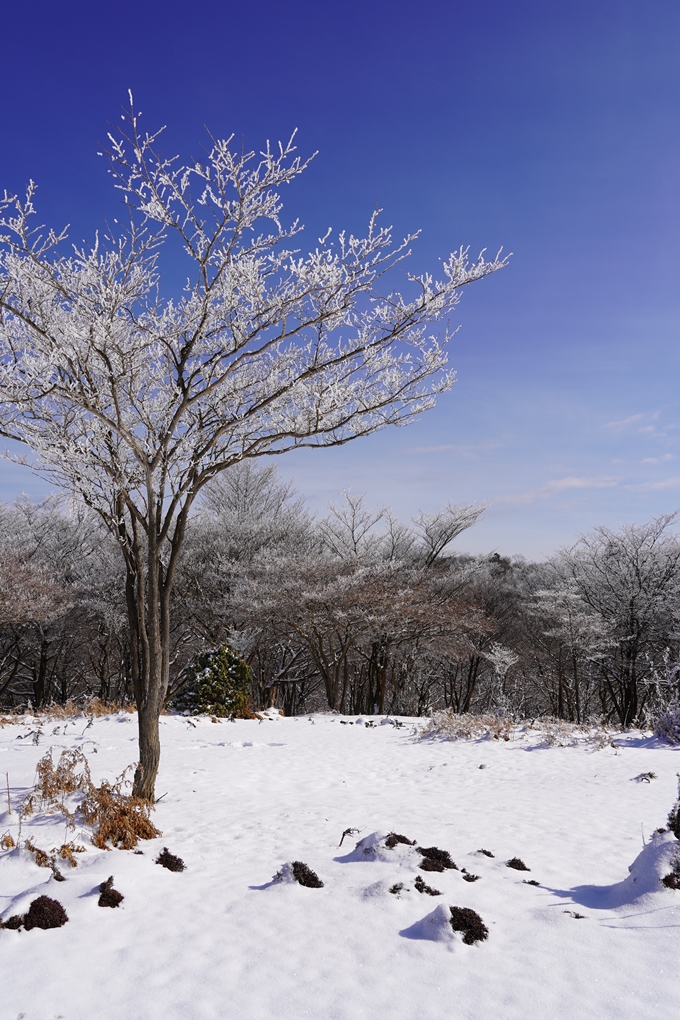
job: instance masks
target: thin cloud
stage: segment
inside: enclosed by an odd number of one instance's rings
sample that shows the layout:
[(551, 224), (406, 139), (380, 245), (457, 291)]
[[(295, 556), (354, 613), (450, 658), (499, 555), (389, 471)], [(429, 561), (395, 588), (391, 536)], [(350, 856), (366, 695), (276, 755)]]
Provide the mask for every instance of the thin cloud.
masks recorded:
[(622, 428), (643, 420), (648, 416), (641, 414), (635, 414), (625, 419), (604, 423), (603, 428)]
[(538, 499), (546, 499), (564, 492), (600, 489), (617, 487), (621, 481), (620, 477), (608, 476), (597, 476), (593, 477), (577, 476), (568, 476), (563, 478), (551, 480), (538, 489), (522, 493), (513, 494), (496, 498), (493, 502), (528, 503)]
[(640, 492), (662, 491), (665, 490), (680, 488), (680, 476), (671, 478), (656, 482), (648, 482), (630, 485), (625, 487), (633, 491)]
[[(654, 412), (642, 413), (638, 413), (620, 420), (604, 423), (603, 427), (611, 429), (623, 429), (642, 422), (648, 422), (657, 420), (660, 414), (659, 410)], [(647, 432), (654, 431), (654, 426), (650, 425), (646, 425), (636, 431), (643, 432)]]

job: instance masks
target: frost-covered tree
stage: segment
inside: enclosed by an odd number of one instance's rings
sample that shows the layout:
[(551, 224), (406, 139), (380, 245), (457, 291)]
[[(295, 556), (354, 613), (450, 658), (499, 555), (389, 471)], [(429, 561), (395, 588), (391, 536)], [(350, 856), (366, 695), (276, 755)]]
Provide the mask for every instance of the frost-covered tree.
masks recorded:
[[(365, 237), (327, 232), (306, 255), (291, 246), (300, 225), (283, 225), (279, 189), (299, 176), (308, 164), (295, 155), (293, 142), (255, 154), (231, 147), (231, 140), (213, 140), (205, 161), (182, 164), (159, 153), (158, 133), (144, 133), (131, 99), (120, 133), (109, 134), (110, 171), (124, 203), (124, 223), (113, 222), (93, 243), (60, 253), (68, 231), (35, 227), (35, 186), (31, 183), (24, 198), (6, 194), (0, 205), (0, 431), (33, 451), (33, 469), (81, 497), (98, 514), (117, 541), (124, 557), (135, 694), (139, 717), (140, 761), (134, 784), (135, 795), (152, 800), (160, 756), (158, 718), (166, 696), (170, 665), (170, 595), (192, 505), (205, 485), (237, 461), (299, 448), (336, 446), (391, 425), (404, 425), (434, 404), (436, 396), (453, 383), (445, 369), (447, 330), (441, 339), (428, 334), (428, 324), (444, 320), (458, 301), (460, 288), (503, 267), (505, 259), (471, 261), (463, 247), (441, 263), (441, 278), (409, 275), (412, 297), (385, 289), (387, 273), (408, 256), (414, 234), (395, 244), (374, 213)], [(178, 240), (188, 261), (188, 282), (178, 300), (162, 296), (158, 253), (172, 236)]]
[(680, 542), (670, 529), (677, 518), (677, 513), (660, 516), (643, 525), (628, 524), (618, 532), (603, 526), (596, 528), (560, 557), (561, 566), (572, 582), (574, 590), (599, 619), (609, 638), (610, 654), (600, 656), (599, 663), (604, 682), (621, 725), (630, 727), (639, 718), (643, 705), (640, 686), (652, 672), (654, 654), (675, 642), (680, 611)]

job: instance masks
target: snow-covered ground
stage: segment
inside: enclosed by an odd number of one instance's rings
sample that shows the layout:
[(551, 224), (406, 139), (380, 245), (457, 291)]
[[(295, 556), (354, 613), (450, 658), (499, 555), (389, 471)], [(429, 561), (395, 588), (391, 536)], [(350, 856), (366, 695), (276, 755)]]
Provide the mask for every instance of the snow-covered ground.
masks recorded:
[[(665, 888), (657, 879), (678, 845), (670, 835), (650, 839), (675, 802), (680, 753), (636, 732), (616, 737), (617, 747), (545, 747), (534, 732), (509, 741), (414, 741), (412, 725), (342, 725), (338, 716), (229, 722), (165, 717), (162, 722), (163, 755), (154, 820), (163, 837), (139, 845), (143, 853), (97, 850), (86, 829), (67, 836), (88, 846), (75, 869), (61, 865), (68, 881), (59, 884), (24, 848), (0, 853), (0, 915), (22, 914), (37, 895), (47, 894), (63, 903), (70, 921), (54, 930), (0, 931), (0, 1017), (4, 1020), (232, 1020), (490, 1020), (637, 1019), (680, 1016), (680, 892)], [(84, 748), (95, 780), (112, 779), (136, 757), (136, 718), (123, 713), (99, 719), (43, 722), (39, 746), (27, 735), (36, 725), (24, 719), (0, 729), (0, 774), (8, 772), (15, 807), (33, 782), (35, 764), (48, 748)], [(354, 850), (357, 840), (393, 831), (448, 851), (459, 867), (481, 878), (466, 882), (462, 870), (421, 872), (421, 856), (405, 844), (366, 855)], [(450, 905), (477, 910), (489, 930), (489, 940), (469, 946), (442, 921)], [(41, 814), (24, 823), (22, 837), (47, 850), (64, 842), (64, 824), (56, 816)], [(305, 861), (325, 883), (321, 889), (270, 879), (291, 861)], [(125, 900), (117, 910), (97, 907), (99, 884), (112, 875)], [(163, 846), (186, 861), (186, 871), (176, 874), (153, 863)], [(4, 810), (0, 829), (17, 837), (17, 815)], [(415, 890), (417, 874), (443, 894), (435, 898)], [(530, 874), (504, 866), (514, 856), (526, 861)], [(646, 771), (657, 774), (649, 783), (634, 780)], [(338, 846), (345, 828), (360, 830)], [(648, 847), (631, 875), (628, 869), (644, 848)]]

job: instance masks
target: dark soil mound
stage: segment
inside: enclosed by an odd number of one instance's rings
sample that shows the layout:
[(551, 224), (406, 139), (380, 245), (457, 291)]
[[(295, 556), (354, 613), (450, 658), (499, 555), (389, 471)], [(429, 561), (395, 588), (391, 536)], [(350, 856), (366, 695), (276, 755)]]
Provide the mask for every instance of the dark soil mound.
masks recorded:
[(22, 927), (24, 919), (23, 915), (13, 915), (5, 922), (0, 925), (0, 927), (7, 929), (14, 930), (18, 930)]
[(489, 934), (488, 929), (482, 920), (479, 914), (470, 908), (450, 907), (451, 917), (450, 922), (454, 931), (459, 931), (464, 933), (463, 942), (469, 945), (486, 940)]
[(420, 876), (417, 876), (414, 883), (416, 890), (420, 893), (435, 896), (441, 895), (441, 892), (426, 884)]
[(511, 859), (506, 862), (506, 867), (516, 870), (521, 871), (531, 871), (520, 858), (515, 857)]
[(452, 860), (448, 852), (435, 847), (425, 848), (419, 847), (418, 852), (423, 856), (423, 861), (419, 866), (421, 870), (433, 872), (442, 872), (448, 869), (453, 869), (458, 870), (457, 865)]
[(303, 862), (297, 861), (293, 861), (292, 866), (293, 876), (300, 885), (311, 888), (321, 888), (325, 884), (320, 879), (316, 873)]
[(415, 841), (409, 839), (403, 835), (392, 832), (387, 837), (385, 840), (385, 846), (390, 849), (392, 849), (398, 844), (415, 845)]
[(113, 888), (113, 876), (110, 876), (108, 880), (100, 884), (100, 896), (98, 902), (99, 907), (108, 907), (117, 908), (124, 898), (122, 894)]
[(29, 910), (23, 919), (24, 929), (29, 930), (36, 928), (47, 929), (61, 927), (68, 921), (68, 917), (62, 905), (57, 901), (46, 896), (40, 896), (30, 903)]
[(158, 858), (156, 859), (155, 863), (161, 865), (167, 869), (176, 872), (181, 872), (185, 870), (185, 865), (183, 860), (177, 856), (169, 852), (168, 848), (164, 847)]

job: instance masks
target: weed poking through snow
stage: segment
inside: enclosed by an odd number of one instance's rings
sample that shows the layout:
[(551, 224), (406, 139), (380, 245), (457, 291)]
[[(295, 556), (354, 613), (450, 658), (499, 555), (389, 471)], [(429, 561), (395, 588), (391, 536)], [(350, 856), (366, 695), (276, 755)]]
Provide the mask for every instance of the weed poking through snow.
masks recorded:
[(167, 847), (164, 847), (155, 862), (165, 868), (174, 872), (183, 872), (186, 866), (183, 860), (169, 851)]
[(489, 937), (489, 932), (480, 915), (470, 908), (457, 907), (450, 907), (451, 917), (450, 922), (452, 929), (463, 933), (463, 942), (468, 945), (485, 940)]

